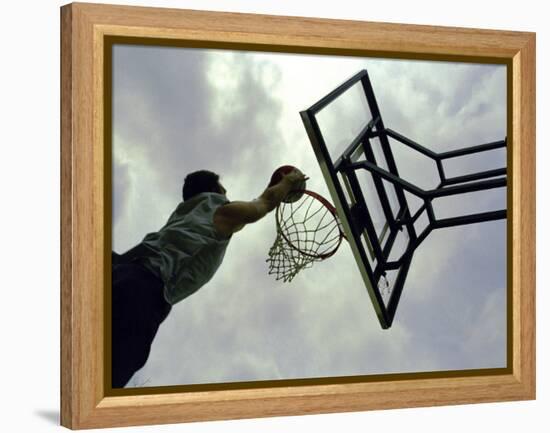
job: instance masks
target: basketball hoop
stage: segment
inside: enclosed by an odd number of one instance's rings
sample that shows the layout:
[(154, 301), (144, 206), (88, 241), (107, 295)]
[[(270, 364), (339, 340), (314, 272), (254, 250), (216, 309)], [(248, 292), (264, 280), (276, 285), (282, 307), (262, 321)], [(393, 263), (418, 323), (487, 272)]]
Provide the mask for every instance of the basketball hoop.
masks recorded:
[(268, 274), (275, 274), (277, 280), (289, 282), (302, 270), (310, 267), (316, 262), (324, 260), (332, 256), (338, 249), (344, 237), (334, 206), (323, 197), (312, 191), (304, 190), (300, 199), (294, 202), (281, 202), (276, 211), (276, 221), (277, 235), (274, 243), (270, 249), (268, 255), (269, 270)]

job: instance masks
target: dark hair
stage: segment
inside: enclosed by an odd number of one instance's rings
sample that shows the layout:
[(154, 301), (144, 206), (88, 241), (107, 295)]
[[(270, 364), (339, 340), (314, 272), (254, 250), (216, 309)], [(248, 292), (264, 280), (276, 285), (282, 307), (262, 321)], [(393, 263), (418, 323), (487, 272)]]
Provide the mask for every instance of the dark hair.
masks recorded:
[(207, 170), (201, 170), (188, 174), (185, 178), (182, 190), (183, 201), (185, 201), (193, 197), (198, 194), (205, 192), (220, 192), (219, 181), (219, 175)]

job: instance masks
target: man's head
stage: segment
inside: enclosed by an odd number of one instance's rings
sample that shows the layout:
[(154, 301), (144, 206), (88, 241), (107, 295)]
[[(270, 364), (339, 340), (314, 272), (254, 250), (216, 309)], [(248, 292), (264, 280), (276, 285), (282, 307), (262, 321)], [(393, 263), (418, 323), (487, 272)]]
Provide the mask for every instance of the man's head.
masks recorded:
[(201, 170), (188, 174), (185, 178), (182, 191), (183, 200), (185, 201), (190, 199), (198, 194), (205, 192), (211, 192), (225, 194), (225, 190), (219, 181), (219, 175), (207, 170)]

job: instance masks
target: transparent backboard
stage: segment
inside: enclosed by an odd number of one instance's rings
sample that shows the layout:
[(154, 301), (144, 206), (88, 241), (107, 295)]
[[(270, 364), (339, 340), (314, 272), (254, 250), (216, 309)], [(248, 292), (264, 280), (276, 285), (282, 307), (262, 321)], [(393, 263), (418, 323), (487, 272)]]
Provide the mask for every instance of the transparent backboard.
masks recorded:
[(404, 191), (399, 185), (382, 178), (371, 166), (377, 167), (398, 177), (397, 170), (367, 71), (363, 70), (332, 91), (307, 110), (300, 113), (351, 248), (382, 327), (389, 328), (392, 323), (413, 254), (405, 254), (410, 244), (416, 237), (414, 225), (402, 223), (411, 217)]

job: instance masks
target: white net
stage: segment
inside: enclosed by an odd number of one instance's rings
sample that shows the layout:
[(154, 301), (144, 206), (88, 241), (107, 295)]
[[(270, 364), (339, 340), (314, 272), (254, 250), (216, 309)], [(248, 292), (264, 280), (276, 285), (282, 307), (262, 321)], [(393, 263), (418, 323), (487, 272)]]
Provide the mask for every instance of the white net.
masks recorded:
[(323, 260), (333, 255), (341, 243), (343, 235), (334, 207), (318, 194), (305, 190), (302, 198), (296, 202), (290, 203), (282, 202), (276, 211), (277, 235), (274, 243), (268, 253), (269, 274), (275, 275), (276, 279), (290, 282), (301, 270), (311, 267), (314, 262)]

